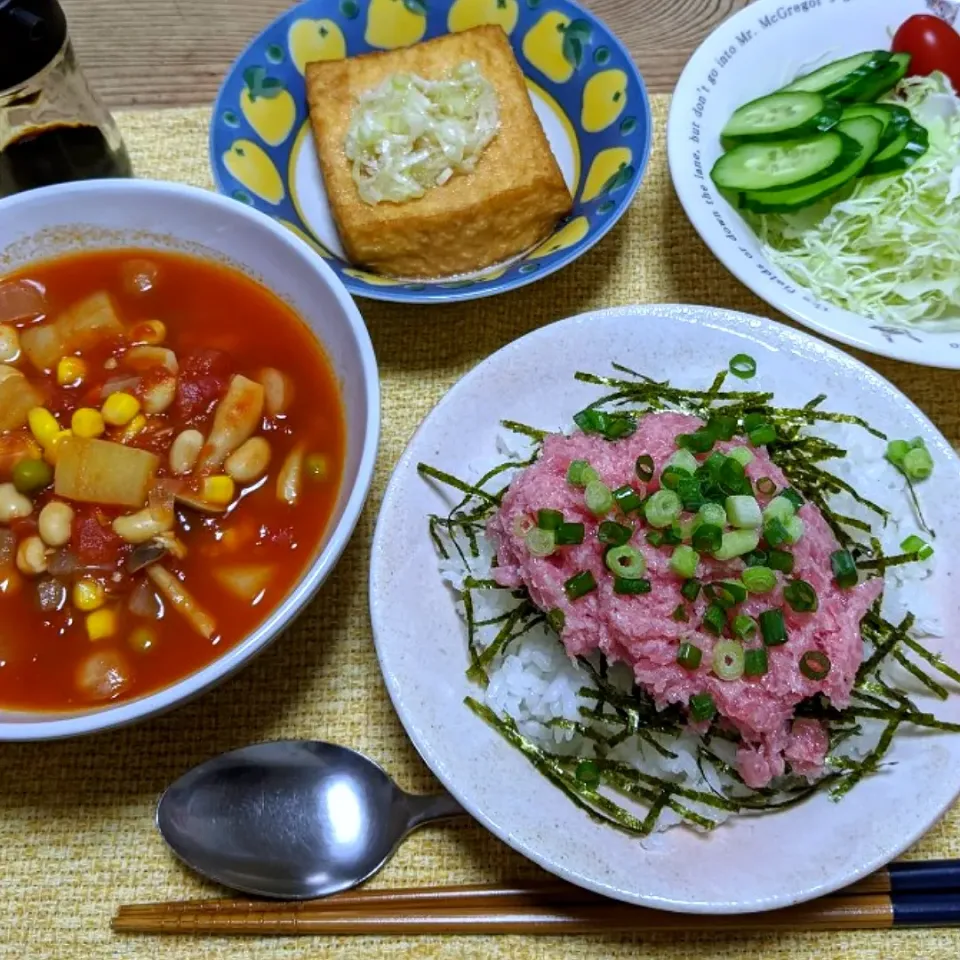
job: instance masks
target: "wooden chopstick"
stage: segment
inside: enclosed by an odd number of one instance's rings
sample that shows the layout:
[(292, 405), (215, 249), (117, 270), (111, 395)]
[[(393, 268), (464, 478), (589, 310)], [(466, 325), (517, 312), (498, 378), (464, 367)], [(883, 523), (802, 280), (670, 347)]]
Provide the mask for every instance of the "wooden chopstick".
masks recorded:
[(937, 926), (960, 923), (960, 863), (951, 860), (894, 864), (829, 897), (787, 909), (747, 915), (723, 916), (678, 915), (620, 903), (557, 881), (510, 884), (502, 886), (478, 885), (393, 889), (360, 889), (321, 900), (290, 903), (271, 901), (225, 900), (145, 904), (121, 906), (112, 924), (117, 932), (259, 935), (358, 934), (564, 934), (633, 931), (637, 932), (722, 931), (886, 929), (897, 925)]

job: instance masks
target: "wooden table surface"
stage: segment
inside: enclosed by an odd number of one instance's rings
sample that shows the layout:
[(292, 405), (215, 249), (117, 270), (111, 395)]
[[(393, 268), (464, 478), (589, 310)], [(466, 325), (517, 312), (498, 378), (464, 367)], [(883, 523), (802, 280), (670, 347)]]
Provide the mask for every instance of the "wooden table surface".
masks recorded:
[[(61, 0), (69, 19), (70, 29), (81, 63), (93, 86), (111, 107), (147, 107), (197, 105), (211, 102), (230, 63), (250, 40), (279, 13), (291, 6), (290, 0)], [(614, 29), (633, 54), (651, 92), (670, 92), (691, 53), (715, 26), (750, 0), (580, 0)]]

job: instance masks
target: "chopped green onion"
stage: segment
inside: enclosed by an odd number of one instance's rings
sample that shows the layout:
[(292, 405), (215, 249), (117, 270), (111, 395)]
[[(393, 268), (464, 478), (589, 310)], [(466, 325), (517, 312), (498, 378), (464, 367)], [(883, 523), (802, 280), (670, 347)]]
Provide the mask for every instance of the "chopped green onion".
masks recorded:
[(902, 466), (904, 459), (911, 448), (909, 443), (904, 439), (889, 441), (885, 454), (886, 459), (893, 464), (898, 467)]
[(556, 531), (555, 534), (556, 544), (559, 546), (565, 546), (578, 545), (583, 543), (585, 535), (585, 528), (583, 523), (564, 522)]
[(642, 481), (646, 482), (653, 478), (655, 470), (655, 466), (652, 456), (644, 454), (638, 457), (635, 464), (635, 471), (638, 478)]
[(695, 473), (700, 464), (689, 450), (679, 449), (668, 459), (665, 469), (673, 467), (686, 472), (691, 475)]
[(794, 506), (795, 510), (798, 510), (805, 502), (802, 496), (797, 491), (792, 488), (786, 488), (778, 496), (788, 499)]
[(591, 469), (588, 461), (580, 459), (572, 461), (568, 468), (566, 476), (567, 482), (575, 486), (582, 487), (586, 485), (586, 481), (584, 481), (582, 475), (584, 470)]
[(556, 537), (553, 531), (534, 528), (528, 532), (525, 538), (525, 544), (530, 554), (537, 557), (544, 558), (550, 556), (555, 552), (556, 546)]
[(512, 530), (515, 536), (522, 538), (526, 537), (529, 532), (537, 526), (530, 516), (523, 514), (519, 514), (515, 519), (512, 525)]
[(675, 574), (685, 579), (690, 579), (696, 576), (699, 560), (699, 555), (692, 547), (681, 545), (676, 547), (671, 557), (670, 568)]
[(831, 554), (831, 565), (835, 580), (842, 589), (850, 589), (858, 584), (858, 575), (855, 562), (851, 553), (846, 550), (840, 550)]
[(739, 529), (755, 530), (761, 527), (763, 520), (760, 505), (754, 497), (738, 495), (736, 496), (728, 496), (725, 503), (727, 518), (732, 526)]
[(610, 547), (605, 556), (605, 562), (609, 570), (619, 577), (626, 579), (640, 579), (646, 571), (646, 560), (643, 554), (635, 548), (627, 545)]
[(756, 550), (742, 557), (747, 567), (755, 567), (766, 566), (768, 558), (766, 551), (760, 550)]
[(755, 637), (758, 629), (757, 621), (752, 617), (742, 614), (735, 617), (732, 626), (734, 634), (743, 641), (750, 641)]
[(688, 670), (695, 670), (699, 667), (702, 660), (702, 650), (695, 645), (687, 641), (680, 643), (676, 660), (678, 664)]
[(759, 492), (765, 496), (771, 496), (776, 492), (777, 488), (775, 483), (770, 477), (763, 477), (758, 480), (756, 485)]
[(791, 582), (784, 588), (783, 595), (785, 600), (795, 612), (816, 612), (819, 606), (819, 601), (816, 591), (808, 582), (799, 579)]
[(647, 579), (628, 579), (617, 577), (614, 580), (614, 593), (620, 595), (632, 595), (649, 594), (652, 590), (652, 583)]
[(681, 593), (685, 599), (691, 602), (695, 601), (699, 595), (702, 585), (697, 579), (690, 579), (685, 582), (681, 588)]
[(726, 625), (726, 613), (723, 607), (716, 603), (712, 603), (705, 612), (703, 620), (703, 626), (710, 632), (718, 636), (722, 634), (723, 630)]
[(934, 463), (929, 451), (925, 447), (912, 449), (905, 456), (902, 463), (902, 470), (910, 480), (919, 482), (927, 479), (932, 475)]
[(564, 523), (564, 517), (561, 511), (549, 509), (541, 509), (538, 512), (537, 526), (542, 530), (555, 531)]
[(765, 523), (775, 519), (786, 525), (787, 521), (795, 515), (795, 508), (792, 502), (789, 498), (783, 496), (779, 496), (770, 501), (770, 502), (763, 511), (763, 519)]
[(733, 604), (741, 603), (745, 601), (747, 597), (747, 590), (744, 584), (738, 580), (724, 580), (711, 585), (716, 590), (723, 590), (732, 600)]
[(786, 632), (782, 611), (778, 609), (771, 609), (762, 612), (759, 616), (759, 624), (765, 646), (778, 646), (786, 643), (788, 639)]
[(713, 477), (718, 477), (721, 468), (728, 458), (726, 455), (719, 451), (714, 451), (704, 462), (698, 472), (705, 472)]
[(597, 586), (596, 581), (593, 575), (590, 571), (581, 571), (566, 581), (564, 585), (565, 592), (568, 598), (573, 601), (579, 599), (595, 590)]
[(766, 414), (755, 412), (746, 414), (743, 419), (743, 431), (747, 434), (767, 424)]
[(722, 415), (716, 415), (711, 417), (707, 425), (707, 429), (719, 440), (728, 441), (732, 440), (736, 433), (737, 429), (737, 422), (735, 418)]
[(682, 509), (681, 500), (675, 492), (668, 490), (659, 490), (648, 499), (644, 509), (647, 522), (653, 527), (660, 529), (667, 528), (680, 516)]
[(712, 658), (713, 672), (723, 681), (734, 681), (740, 679), (744, 672), (744, 650), (739, 643), (729, 640), (722, 640), (715, 645)]
[(807, 651), (801, 657), (799, 661), (800, 671), (806, 678), (817, 681), (822, 680), (827, 677), (831, 669), (831, 661), (827, 655), (819, 651)]
[(746, 651), (745, 656), (744, 674), (748, 677), (759, 677), (765, 675), (768, 671), (768, 657), (766, 648), (761, 647), (752, 649)]
[(720, 526), (709, 524), (703, 524), (695, 529), (692, 536), (692, 541), (694, 549), (702, 553), (713, 553), (720, 549), (722, 542), (723, 532)]
[(700, 429), (691, 434), (681, 434), (676, 437), (676, 442), (679, 447), (689, 450), (694, 453), (705, 453), (711, 450), (715, 444), (716, 439), (711, 431), (704, 429)]
[(755, 376), (757, 369), (757, 365), (755, 359), (749, 355), (745, 354), (738, 354), (731, 359), (729, 366), (730, 372), (735, 376), (741, 379), (750, 379)]
[(640, 509), (643, 505), (643, 499), (630, 485), (626, 485), (619, 488), (613, 492), (613, 497), (620, 510), (626, 515)]
[(620, 524), (614, 521), (607, 520), (600, 523), (598, 530), (598, 540), (605, 545), (620, 546), (629, 542), (633, 533), (631, 528)]
[(775, 549), (768, 552), (767, 563), (771, 569), (790, 575), (794, 568), (795, 562), (795, 558), (793, 554), (787, 551), (777, 550)]
[(555, 632), (560, 633), (563, 629), (565, 625), (565, 614), (563, 610), (556, 608), (549, 611), (546, 616), (547, 623)]
[(752, 445), (756, 447), (767, 445), (776, 441), (777, 437), (776, 429), (771, 425), (767, 424), (757, 428), (749, 433), (748, 437)]
[(700, 481), (694, 477), (684, 476), (680, 478), (676, 491), (682, 502), (683, 508), (691, 512), (696, 512), (703, 506), (705, 501)]
[(654, 547), (659, 547), (663, 545), (664, 541), (664, 536), (662, 532), (654, 530), (647, 533), (645, 538), (648, 544)]
[(752, 495), (752, 490), (745, 474), (745, 468), (735, 459), (726, 457), (720, 467), (718, 474), (718, 479), (721, 490), (727, 495), (734, 495), (743, 494)]
[(680, 524), (675, 520), (668, 529), (664, 530), (663, 535), (663, 544), (675, 546), (683, 543), (683, 532)]
[(573, 417), (574, 423), (586, 434), (598, 434), (611, 441), (625, 438), (636, 432), (637, 424), (633, 417), (623, 414), (611, 414), (595, 409), (588, 409), (580, 412)]
[(716, 706), (713, 697), (707, 693), (691, 696), (689, 703), (689, 707), (692, 718), (697, 722), (702, 722), (711, 720), (716, 715)]
[(757, 548), (760, 539), (758, 530), (735, 530), (723, 534), (722, 541), (720, 549), (714, 552), (714, 556), (718, 561), (730, 560), (751, 552)]
[(787, 542), (792, 545), (798, 543), (804, 535), (805, 531), (805, 525), (802, 519), (797, 516), (793, 516), (784, 524), (787, 535)]
[(575, 769), (575, 776), (576, 780), (588, 787), (594, 787), (600, 784), (601, 780), (601, 774), (598, 766), (593, 760), (583, 760), (578, 763)]
[(747, 447), (738, 446), (731, 448), (728, 452), (728, 457), (734, 460), (744, 467), (748, 465), (755, 459), (755, 455)]
[(684, 605), (681, 602), (674, 610), (671, 615), (671, 618), (676, 621), (685, 623), (689, 621), (689, 616)]
[(775, 548), (780, 546), (789, 542), (789, 535), (786, 527), (780, 520), (773, 518), (764, 524), (764, 536), (770, 546)]
[(771, 592), (776, 588), (777, 582), (776, 576), (772, 569), (764, 566), (753, 566), (744, 570), (741, 575), (741, 579), (747, 590), (752, 594), (766, 594)]
[(718, 504), (712, 503), (707, 503), (700, 507), (697, 513), (698, 519), (704, 524), (717, 526), (722, 528), (726, 524), (727, 518), (726, 510)]
[(598, 517), (604, 516), (612, 510), (614, 505), (614, 497), (608, 486), (599, 480), (588, 483), (585, 489), (585, 500), (587, 508), (591, 513)]
[(676, 491), (683, 479), (691, 479), (692, 477), (690, 473), (684, 469), (678, 467), (668, 466), (662, 472), (660, 478), (660, 483), (663, 488), (670, 490)]
[(915, 554), (918, 560), (926, 560), (934, 554), (934, 548), (917, 535), (911, 535), (904, 540), (901, 544), (901, 549), (906, 553)]

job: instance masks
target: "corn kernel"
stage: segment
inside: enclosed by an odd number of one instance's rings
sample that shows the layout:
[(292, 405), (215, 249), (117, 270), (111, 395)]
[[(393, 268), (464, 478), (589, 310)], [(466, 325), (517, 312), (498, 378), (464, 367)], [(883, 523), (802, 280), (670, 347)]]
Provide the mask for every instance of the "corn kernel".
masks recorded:
[(99, 411), (93, 408), (80, 408), (73, 413), (71, 420), (71, 426), (74, 434), (79, 437), (90, 439), (100, 437), (104, 432), (105, 428), (104, 419)]
[(218, 475), (203, 479), (202, 498), (211, 504), (226, 505), (234, 500), (235, 490), (234, 481), (227, 475)]
[(138, 414), (126, 425), (119, 438), (120, 442), (129, 442), (146, 427), (147, 423), (146, 417), (142, 414)]
[(83, 360), (77, 357), (64, 357), (58, 363), (56, 372), (57, 382), (62, 387), (80, 386), (87, 373), (86, 365)]
[(58, 445), (64, 438), (73, 436), (73, 431), (69, 429), (58, 431), (50, 441), (44, 448), (44, 459), (52, 465), (56, 466), (57, 451)]
[(54, 439), (61, 429), (55, 417), (46, 409), (39, 406), (30, 410), (28, 414), (28, 422), (31, 432), (37, 441), (44, 447), (48, 446)]
[(86, 627), (88, 636), (91, 641), (96, 641), (110, 637), (116, 632), (117, 624), (117, 617), (114, 610), (107, 608), (103, 608), (87, 614)]
[(74, 585), (72, 598), (74, 606), (82, 612), (91, 612), (97, 610), (105, 603), (106, 597), (104, 587), (98, 581), (85, 576)]
[(123, 392), (117, 392), (108, 396), (104, 402), (101, 410), (104, 421), (108, 424), (115, 426), (125, 426), (131, 422), (140, 411), (140, 403), (137, 398), (130, 394)]

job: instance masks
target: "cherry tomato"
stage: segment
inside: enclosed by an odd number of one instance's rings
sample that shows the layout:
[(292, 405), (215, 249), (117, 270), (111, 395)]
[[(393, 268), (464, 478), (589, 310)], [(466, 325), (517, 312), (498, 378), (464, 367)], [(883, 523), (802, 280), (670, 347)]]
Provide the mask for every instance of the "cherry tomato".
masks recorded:
[(896, 33), (893, 44), (893, 53), (909, 53), (912, 57), (909, 75), (926, 76), (939, 70), (949, 77), (955, 90), (960, 94), (960, 35), (950, 24), (938, 17), (930, 15), (916, 15), (906, 20)]

